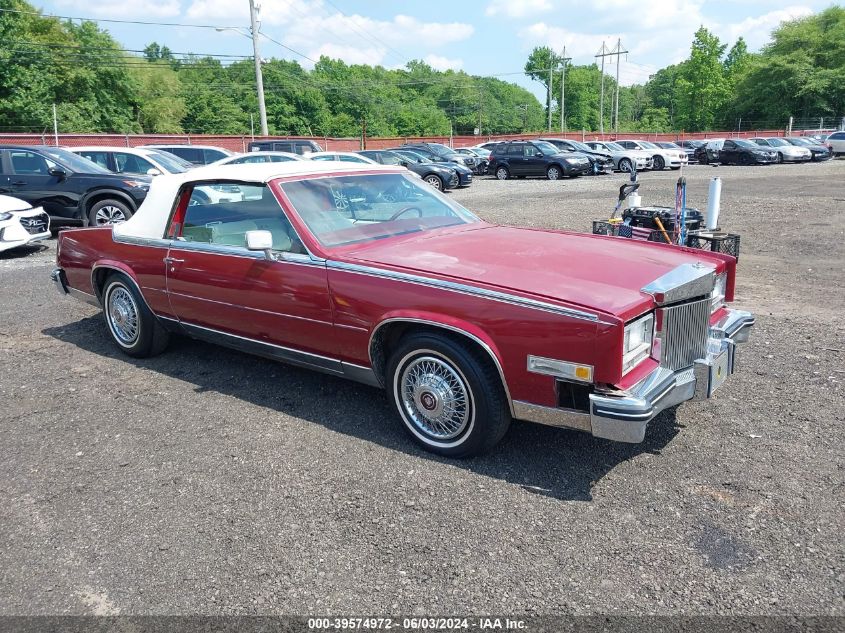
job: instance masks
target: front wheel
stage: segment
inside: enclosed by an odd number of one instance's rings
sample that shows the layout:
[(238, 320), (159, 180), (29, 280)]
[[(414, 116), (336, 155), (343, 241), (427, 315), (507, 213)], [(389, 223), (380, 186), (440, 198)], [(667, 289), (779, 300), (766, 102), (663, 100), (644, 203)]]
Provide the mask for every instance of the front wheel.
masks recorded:
[(89, 226), (104, 226), (118, 224), (125, 222), (133, 215), (132, 211), (128, 205), (120, 200), (111, 199), (107, 199), (96, 202), (89, 210)]
[(659, 155), (653, 157), (653, 165), (654, 169), (660, 171), (665, 168), (665, 161), (663, 157)]
[(492, 362), (478, 351), (441, 334), (428, 332), (413, 334), (402, 339), (390, 358), (387, 369), (387, 384), (389, 397), (405, 429), (415, 441), (429, 451), (449, 457), (467, 457), (485, 452), (499, 442), (509, 428), (511, 416), (499, 374)]
[(149, 309), (136, 287), (124, 273), (112, 273), (105, 281), (102, 296), (102, 302), (105, 320), (112, 339), (123, 352), (130, 356), (142, 358), (156, 355), (162, 352), (168, 343), (169, 335)]
[(509, 179), (510, 175), (509, 171), (505, 166), (500, 166), (495, 170), (495, 175), (498, 180), (505, 180)]
[(444, 188), (444, 184), (441, 178), (435, 174), (431, 174), (425, 177), (425, 182), (433, 187), (438, 190), (442, 191)]
[(550, 180), (558, 180), (561, 178), (562, 174), (561, 168), (555, 165), (550, 165), (547, 170), (547, 178)]
[(619, 161), (619, 169), (621, 172), (630, 173), (634, 167), (632, 163), (629, 159), (625, 158)]
[(779, 164), (783, 164), (784, 162), (784, 157), (782, 153), (780, 152), (779, 151), (777, 157), (777, 161)]

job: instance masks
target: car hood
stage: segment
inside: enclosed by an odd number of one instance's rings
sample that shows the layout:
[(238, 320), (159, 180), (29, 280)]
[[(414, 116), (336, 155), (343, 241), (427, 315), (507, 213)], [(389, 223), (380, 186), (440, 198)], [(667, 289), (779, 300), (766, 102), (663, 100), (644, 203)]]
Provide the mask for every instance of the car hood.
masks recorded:
[[(681, 264), (709, 260), (707, 253), (695, 254), (642, 241), (602, 237), (583, 234), (481, 224), (425, 233), (384, 242), (370, 242), (365, 246), (345, 253), (344, 259), (352, 263), (388, 268), (412, 274), (432, 275), (452, 281), (549, 300), (559, 301), (574, 307), (599, 311), (628, 320), (652, 308), (654, 300), (639, 289)], [(719, 263), (710, 259), (714, 267), (721, 268)]]

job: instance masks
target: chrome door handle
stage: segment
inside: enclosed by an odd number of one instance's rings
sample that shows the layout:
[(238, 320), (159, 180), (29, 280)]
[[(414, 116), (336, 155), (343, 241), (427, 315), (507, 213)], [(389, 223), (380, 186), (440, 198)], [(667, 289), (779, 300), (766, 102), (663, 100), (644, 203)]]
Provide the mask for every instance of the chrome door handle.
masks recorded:
[(167, 257), (164, 258), (164, 262), (169, 264), (178, 263), (182, 263), (186, 260), (180, 259), (167, 256)]

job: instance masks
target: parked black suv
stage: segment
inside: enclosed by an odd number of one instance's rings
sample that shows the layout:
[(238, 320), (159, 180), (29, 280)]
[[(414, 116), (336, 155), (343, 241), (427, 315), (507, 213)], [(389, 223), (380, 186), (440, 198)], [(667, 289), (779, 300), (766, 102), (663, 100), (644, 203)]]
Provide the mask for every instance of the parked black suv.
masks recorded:
[(234, 156), (235, 152), (219, 147), (203, 145), (177, 145), (155, 144), (140, 146), (143, 148), (150, 149), (154, 149), (167, 152), (176, 156), (183, 160), (198, 166), (207, 165), (228, 157)]
[(253, 141), (248, 144), (248, 152), (257, 151), (280, 151), (302, 155), (310, 153), (322, 152), (323, 148), (319, 144), (314, 141), (306, 139), (284, 139), (280, 140), (260, 141)]
[(420, 176), (426, 182), (435, 188), (442, 191), (457, 186), (459, 182), (455, 169), (444, 164), (430, 162), (420, 163), (412, 161), (408, 157), (389, 150), (364, 150), (357, 153), (381, 164), (392, 165), (401, 165)]
[(0, 193), (24, 200), (33, 206), (42, 206), (50, 216), (52, 225), (80, 222), (84, 225), (102, 225), (120, 223), (131, 217), (146, 196), (151, 179), (146, 176), (130, 176), (112, 173), (90, 161), (62, 148), (50, 146), (24, 146), (0, 145)]
[(544, 176), (551, 180), (557, 180), (564, 176), (575, 177), (590, 173), (591, 167), (589, 159), (583, 154), (572, 152), (562, 152), (553, 145), (542, 141), (514, 141), (501, 143), (495, 147), (490, 159), (488, 171), (501, 181), (513, 177)]

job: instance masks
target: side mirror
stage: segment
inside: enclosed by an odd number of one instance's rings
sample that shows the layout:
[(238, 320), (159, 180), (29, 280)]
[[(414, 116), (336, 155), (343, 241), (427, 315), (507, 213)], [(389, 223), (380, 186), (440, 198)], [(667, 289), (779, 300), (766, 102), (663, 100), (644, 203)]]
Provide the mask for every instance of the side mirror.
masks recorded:
[(60, 179), (64, 179), (67, 175), (66, 171), (60, 168), (55, 167), (49, 169), (48, 173), (52, 176), (56, 177)]
[(245, 240), (246, 248), (251, 251), (263, 251), (267, 260), (274, 260), (272, 253), (273, 243), (272, 232), (264, 230), (250, 230), (245, 233)]
[(400, 162), (400, 165), (406, 168), (408, 168), (410, 164), (408, 161), (403, 160), (403, 161)]
[(146, 173), (150, 176), (154, 176), (161, 175), (161, 171), (155, 168), (149, 168)]
[(535, 155), (536, 157), (541, 158), (545, 155), (542, 152), (538, 151)]

